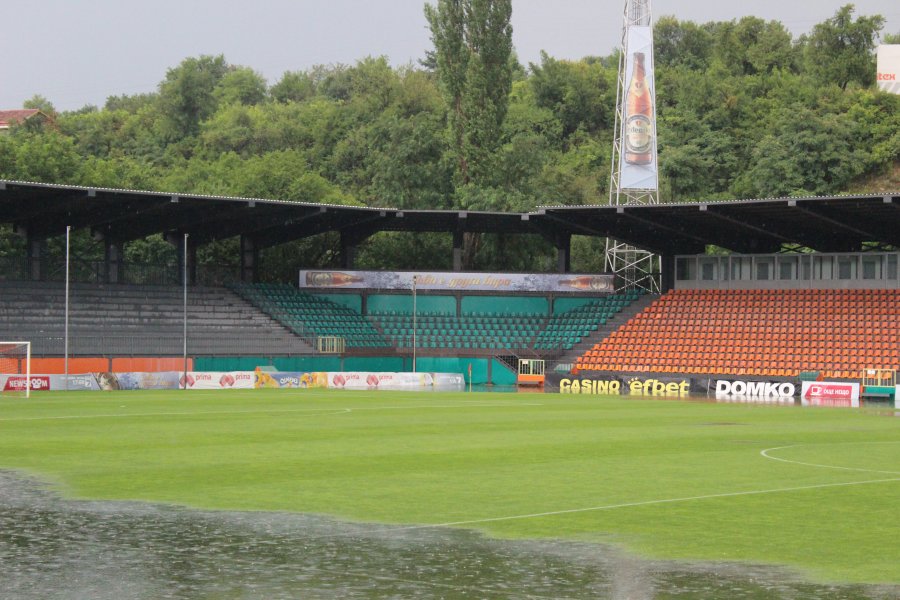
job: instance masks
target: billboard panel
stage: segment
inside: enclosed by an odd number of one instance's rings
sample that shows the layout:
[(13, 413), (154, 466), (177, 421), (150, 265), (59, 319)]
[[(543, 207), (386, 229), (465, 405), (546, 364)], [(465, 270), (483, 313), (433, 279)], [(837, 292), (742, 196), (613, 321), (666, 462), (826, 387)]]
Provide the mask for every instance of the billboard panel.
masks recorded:
[(256, 381), (256, 373), (247, 371), (217, 372), (189, 372), (180, 377), (179, 386), (182, 389), (254, 389)]
[(877, 86), (883, 91), (895, 94), (900, 94), (900, 45), (880, 45), (877, 49)]
[(860, 404), (860, 382), (835, 382), (827, 381), (817, 382), (803, 381), (802, 386), (801, 399), (803, 406), (826, 406), (859, 408)]
[(323, 372), (269, 372), (257, 371), (256, 376), (255, 388), (322, 388), (327, 387), (327, 373)]
[[(95, 391), (100, 389), (94, 374), (69, 375), (67, 380), (65, 374), (31, 374), (31, 391)], [(25, 375), (0, 375), (0, 391), (24, 391), (28, 380)]]
[(629, 26), (626, 33), (625, 80), (628, 84), (624, 99), (621, 132), (622, 146), (620, 154), (620, 189), (656, 190), (658, 186), (658, 174), (655, 111), (655, 97), (652, 30), (651, 26)]
[(545, 377), (545, 391), (563, 394), (597, 395), (597, 396), (614, 395), (648, 396), (655, 397), (687, 397), (691, 394), (705, 393), (708, 380), (702, 380), (686, 377), (667, 376), (647, 377), (628, 375), (597, 375), (590, 373), (584, 373), (577, 376), (550, 372)]
[(793, 402), (793, 398), (797, 393), (797, 387), (792, 382), (777, 382), (716, 379), (714, 383), (716, 400), (737, 400), (744, 399), (777, 401), (783, 399)]
[(417, 289), (423, 291), (481, 291), (506, 292), (615, 292), (614, 276), (610, 274), (515, 274), (472, 272), (406, 272), (384, 271), (334, 271), (300, 270), (299, 288), (340, 289), (394, 289), (411, 290), (414, 276)]

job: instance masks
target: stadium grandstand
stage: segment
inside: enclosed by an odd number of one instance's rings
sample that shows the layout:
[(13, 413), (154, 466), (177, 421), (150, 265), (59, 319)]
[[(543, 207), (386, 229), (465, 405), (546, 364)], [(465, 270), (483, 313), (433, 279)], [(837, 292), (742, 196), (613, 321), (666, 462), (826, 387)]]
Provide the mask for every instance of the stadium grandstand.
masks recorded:
[[(863, 369), (900, 369), (900, 194), (623, 206), (546, 207), (527, 213), (404, 210), (293, 203), (274, 200), (174, 194), (0, 181), (0, 221), (21, 235), (23, 252), (0, 262), (0, 338), (32, 341), (33, 372), (60, 373), (66, 355), (70, 372), (180, 369), (183, 352), (196, 370), (252, 369), (265, 364), (283, 370), (439, 371), (464, 373), (474, 383), (514, 384), (517, 359), (544, 359), (548, 369), (594, 377), (611, 374), (730, 376), (762, 380), (795, 380), (811, 373), (826, 378), (856, 380)], [(467, 274), (448, 286), (427, 283), (461, 273), (461, 237), (468, 232), (540, 235), (555, 247), (556, 273)], [(379, 231), (440, 232), (453, 238), (453, 272), (356, 271), (354, 261), (355, 245)], [(659, 294), (631, 288), (606, 273), (570, 273), (570, 242), (575, 235), (616, 239), (660, 255)], [(341, 235), (341, 269), (301, 273), (292, 281), (261, 283), (257, 265), (261, 249), (330, 231)], [(89, 230), (105, 247), (104, 261), (77, 272), (67, 287), (64, 267), (48, 260), (48, 243), (58, 243), (68, 228)], [(125, 243), (160, 233), (178, 250), (179, 263), (156, 278), (124, 261)], [(196, 249), (206, 243), (239, 236), (238, 267), (227, 277), (210, 278), (196, 262)], [(492, 279), (485, 288), (476, 279)]]

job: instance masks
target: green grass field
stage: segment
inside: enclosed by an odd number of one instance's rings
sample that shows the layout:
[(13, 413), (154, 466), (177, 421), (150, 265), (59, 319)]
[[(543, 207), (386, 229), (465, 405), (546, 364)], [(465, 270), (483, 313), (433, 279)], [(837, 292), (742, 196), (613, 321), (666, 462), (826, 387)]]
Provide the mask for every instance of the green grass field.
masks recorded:
[(644, 556), (788, 565), (816, 581), (900, 583), (900, 421), (890, 412), (569, 396), (549, 394), (344, 392), (271, 390), (246, 392), (144, 392), (35, 394), (31, 399), (0, 397), (0, 467), (22, 470), (53, 483), (63, 495), (76, 498), (145, 500), (212, 509), (291, 511), (326, 514), (348, 520), (412, 526), (451, 526), (478, 529), (497, 537), (566, 539), (615, 544)]

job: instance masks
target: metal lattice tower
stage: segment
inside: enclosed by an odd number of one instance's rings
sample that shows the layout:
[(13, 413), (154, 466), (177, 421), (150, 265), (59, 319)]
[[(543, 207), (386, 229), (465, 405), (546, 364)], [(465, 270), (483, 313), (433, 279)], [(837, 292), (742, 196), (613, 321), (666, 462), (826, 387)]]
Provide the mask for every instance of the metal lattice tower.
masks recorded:
[[(640, 186), (633, 186), (623, 181), (622, 162), (625, 140), (626, 102), (630, 83), (627, 77), (628, 58), (632, 52), (629, 31), (633, 28), (651, 28), (651, 0), (625, 0), (624, 21), (618, 76), (617, 96), (609, 194), (609, 204), (617, 206), (659, 204), (656, 141), (656, 118), (652, 118), (652, 162), (654, 166), (651, 183)], [(627, 289), (640, 289), (653, 293), (660, 293), (660, 262), (658, 256), (613, 239), (607, 239), (606, 264), (607, 270), (615, 274), (621, 286)], [(649, 77), (653, 112), (655, 116), (655, 91), (652, 81), (653, 74), (651, 69)], [(652, 30), (650, 30), (650, 63), (652, 66)]]

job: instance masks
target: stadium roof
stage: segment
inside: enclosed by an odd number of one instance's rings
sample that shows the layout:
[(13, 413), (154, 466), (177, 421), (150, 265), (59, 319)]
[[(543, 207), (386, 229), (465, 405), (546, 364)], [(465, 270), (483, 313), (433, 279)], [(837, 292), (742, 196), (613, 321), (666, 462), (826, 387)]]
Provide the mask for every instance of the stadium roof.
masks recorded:
[(139, 239), (155, 233), (188, 233), (197, 244), (244, 234), (255, 238), (261, 248), (334, 230), (359, 240), (379, 231), (539, 234), (557, 240), (573, 235), (608, 237), (663, 255), (701, 253), (709, 244), (744, 253), (772, 253), (791, 243), (825, 252), (860, 251), (866, 243), (900, 247), (900, 193), (624, 206), (547, 206), (528, 213), (511, 213), (451, 210), (410, 210), (317, 204), (266, 199), (167, 193), (34, 183), (0, 180), (0, 222), (14, 225), (16, 230), (38, 238), (62, 235), (67, 225), (120, 241)]
[(535, 214), (538, 218), (551, 219), (561, 226), (589, 235), (606, 235), (664, 255), (701, 253), (706, 245), (714, 245), (743, 253), (770, 253), (779, 251), (784, 245), (796, 245), (824, 252), (848, 252), (862, 250), (865, 244), (900, 247), (900, 193), (889, 194), (701, 202), (632, 206), (540, 207)]

